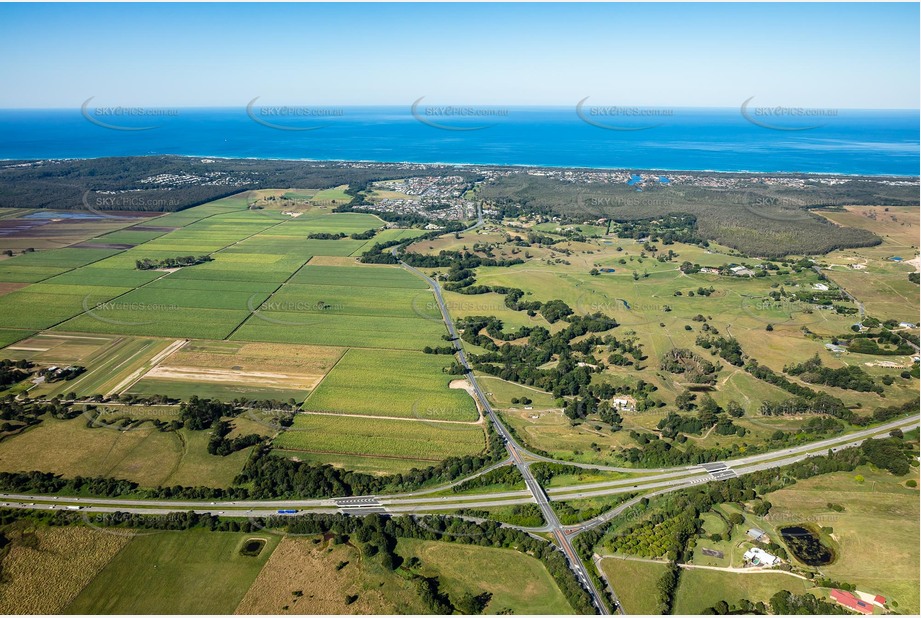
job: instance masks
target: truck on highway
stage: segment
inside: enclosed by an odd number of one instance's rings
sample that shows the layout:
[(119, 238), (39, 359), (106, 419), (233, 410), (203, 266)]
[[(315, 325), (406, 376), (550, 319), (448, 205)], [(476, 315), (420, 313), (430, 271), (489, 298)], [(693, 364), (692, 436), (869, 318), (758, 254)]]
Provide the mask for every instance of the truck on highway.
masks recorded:
[(296, 509), (280, 509), (276, 512), (279, 514), (286, 515), (295, 514), (299, 511)]

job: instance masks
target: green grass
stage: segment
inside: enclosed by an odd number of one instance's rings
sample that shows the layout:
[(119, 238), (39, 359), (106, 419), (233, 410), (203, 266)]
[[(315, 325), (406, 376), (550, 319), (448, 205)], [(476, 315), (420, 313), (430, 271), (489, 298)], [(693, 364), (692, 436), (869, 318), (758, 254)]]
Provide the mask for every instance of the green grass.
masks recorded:
[(627, 614), (654, 614), (656, 610), (657, 588), (657, 582), (665, 572), (667, 566), (663, 563), (642, 562), (617, 558), (606, 558), (600, 563), (608, 580), (615, 591)]
[(449, 381), (458, 378), (442, 372), (449, 365), (452, 357), (437, 355), (426, 355), (419, 352), (404, 352), (385, 350), (368, 350), (350, 349), (341, 359), (306, 401), (304, 410), (428, 419), (470, 421), (479, 418), (474, 402), (465, 390), (448, 388)]
[[(877, 471), (868, 466), (861, 466), (858, 470), (823, 475), (799, 482), (785, 489), (765, 496), (774, 506), (768, 517), (770, 526), (781, 527), (785, 524), (809, 523), (832, 528), (832, 537), (822, 539), (833, 546), (837, 558), (820, 570), (831, 578), (856, 584), (860, 590), (885, 596), (898, 602), (900, 612), (915, 613), (919, 612), (919, 533), (917, 524), (919, 517), (918, 489), (904, 486), (908, 479), (918, 480), (918, 467), (913, 468), (905, 477), (896, 477), (884, 471)], [(827, 508), (828, 502), (845, 506), (844, 512), (836, 513)], [(866, 479), (861, 483), (854, 479), (859, 475)]]
[(274, 442), (275, 446), (282, 449), (340, 455), (405, 458), (420, 461), (436, 462), (452, 456), (461, 456), (480, 453), (485, 447), (485, 435), (480, 425), (459, 425), (431, 422), (407, 421), (307, 414), (297, 414), (292, 426), (283, 432)]
[(414, 317), (410, 318), (380, 317), (356, 315), (336, 315), (307, 307), (301, 312), (260, 310), (247, 320), (231, 338), (236, 340), (336, 346), (344, 347), (385, 348), (419, 351), (426, 345), (435, 346), (444, 344), (440, 337), (447, 332), (441, 322)]
[(290, 283), (303, 284), (341, 286), (345, 281), (356, 288), (380, 287), (393, 288), (428, 289), (428, 285), (421, 279), (401, 268), (395, 267), (367, 266), (325, 266), (308, 264), (291, 279)]
[[(212, 456), (206, 451), (210, 432), (181, 430), (177, 432), (160, 432), (148, 423), (127, 432), (108, 427), (87, 428), (90, 416), (80, 415), (73, 419), (64, 421), (46, 417), (39, 425), (0, 442), (0, 470), (29, 472), (35, 470), (59, 474), (69, 478), (77, 476), (121, 478), (134, 481), (145, 487), (182, 485), (188, 486), (229, 487), (249, 456), (251, 449), (245, 449), (224, 457)], [(161, 419), (169, 420), (173, 415), (162, 415)]]
[(438, 577), (443, 591), (454, 599), (465, 593), (476, 595), (485, 591), (491, 593), (492, 597), (484, 613), (495, 614), (508, 609), (507, 613), (557, 615), (572, 614), (573, 610), (542, 563), (535, 558), (513, 550), (409, 539), (400, 539), (397, 546), (397, 552), (406, 559), (414, 556), (420, 559), (422, 565), (418, 572), (427, 577)]
[(222, 339), (226, 337), (251, 314), (244, 307), (239, 310), (179, 307), (167, 304), (134, 305), (122, 303), (120, 299), (112, 303), (92, 309), (87, 313), (76, 317), (60, 325), (57, 330), (73, 332), (104, 333), (181, 338), (195, 338)]
[[(180, 532), (166, 532), (136, 537), (110, 562), (67, 608), (68, 614), (232, 614), (281, 538), (264, 533), (251, 534), (192, 530)], [(249, 538), (266, 539), (266, 545), (257, 557), (239, 555), (240, 546)]]
[(5, 347), (21, 340), (33, 334), (33, 331), (23, 330), (18, 330), (0, 329), (0, 347)]
[(673, 610), (674, 614), (699, 614), (723, 599), (732, 605), (742, 599), (747, 599), (753, 602), (763, 601), (767, 604), (771, 596), (781, 590), (787, 590), (798, 595), (808, 592), (821, 597), (821, 590), (811, 589), (807, 582), (779, 571), (764, 573), (737, 573), (695, 569), (686, 569), (682, 572)]

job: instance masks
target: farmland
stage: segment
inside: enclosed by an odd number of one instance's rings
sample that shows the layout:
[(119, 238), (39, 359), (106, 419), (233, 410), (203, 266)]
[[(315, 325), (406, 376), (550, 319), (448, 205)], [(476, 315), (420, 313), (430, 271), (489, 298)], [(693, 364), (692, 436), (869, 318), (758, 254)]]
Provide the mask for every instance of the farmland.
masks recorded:
[[(207, 451), (208, 433), (183, 430), (162, 433), (148, 423), (126, 432), (106, 425), (88, 428), (90, 417), (82, 415), (70, 420), (45, 419), (40, 425), (0, 442), (0, 469), (7, 471), (24, 471), (39, 470), (60, 474), (69, 478), (76, 476), (121, 478), (134, 481), (145, 487), (155, 487), (159, 485), (183, 485), (229, 487), (247, 459), (248, 449), (220, 458), (209, 455)], [(113, 420), (126, 412), (119, 409), (120, 414), (103, 416), (102, 421)], [(155, 418), (170, 420), (172, 414), (158, 413)], [(151, 417), (145, 412), (142, 417)]]
[[(278, 537), (270, 534), (255, 535), (246, 533), (196, 531), (166, 532), (133, 537), (130, 542), (67, 607), (67, 612), (81, 614), (104, 613), (200, 613), (227, 614), (232, 613), (278, 543)], [(256, 535), (267, 543), (257, 557), (241, 555), (240, 549), (244, 541)], [(95, 535), (108, 536), (95, 530)]]
[(654, 614), (656, 610), (656, 601), (657, 595), (656, 584), (666, 570), (666, 564), (657, 562), (646, 562), (616, 558), (606, 558), (600, 563), (606, 577), (617, 592), (625, 611), (631, 614)]
[(304, 409), (310, 411), (365, 414), (386, 416), (438, 420), (475, 421), (478, 416), (473, 400), (464, 390), (448, 390), (451, 377), (442, 371), (450, 362), (443, 356), (400, 351), (350, 349), (306, 401)]
[(286, 454), (309, 459), (311, 453), (360, 457), (392, 458), (398, 460), (406, 460), (422, 468), (446, 457), (481, 453), (485, 447), (485, 438), (482, 426), (471, 424), (453, 424), (414, 420), (367, 419), (304, 413), (297, 415), (293, 425), (276, 438), (274, 445)]
[(422, 562), (421, 574), (428, 577), (437, 576), (450, 596), (454, 598), (464, 593), (479, 594), (484, 591), (492, 594), (485, 613), (544, 614), (572, 614), (572, 609), (543, 565), (536, 559), (511, 550), (403, 539), (398, 544), (397, 550), (404, 558), (417, 557)]
[[(412, 588), (411, 584), (393, 572), (389, 572), (372, 560), (362, 558), (360, 551), (351, 545), (343, 544), (335, 545), (318, 537), (286, 537), (280, 542), (236, 609), (236, 613), (253, 614), (333, 614), (356, 613), (380, 614), (413, 612), (424, 613), (425, 607)], [(347, 597), (358, 597), (348, 604)], [(336, 566), (346, 563), (341, 569)]]
[(0, 610), (5, 614), (49, 614), (62, 613), (68, 605), (80, 592), (128, 542), (128, 537), (104, 534), (94, 529), (83, 527), (41, 527), (29, 529), (22, 523), (4, 532), (10, 543), (7, 555), (2, 558), (3, 579), (0, 583)]

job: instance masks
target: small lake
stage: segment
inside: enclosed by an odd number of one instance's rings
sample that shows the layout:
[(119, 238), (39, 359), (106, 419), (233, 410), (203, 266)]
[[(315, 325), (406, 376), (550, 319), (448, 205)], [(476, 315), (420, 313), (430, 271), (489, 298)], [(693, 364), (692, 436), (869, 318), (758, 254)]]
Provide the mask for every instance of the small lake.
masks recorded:
[(818, 534), (810, 529), (800, 526), (790, 526), (779, 529), (782, 539), (796, 558), (803, 563), (810, 566), (821, 566), (831, 563), (835, 558), (834, 552), (828, 547), (822, 543)]

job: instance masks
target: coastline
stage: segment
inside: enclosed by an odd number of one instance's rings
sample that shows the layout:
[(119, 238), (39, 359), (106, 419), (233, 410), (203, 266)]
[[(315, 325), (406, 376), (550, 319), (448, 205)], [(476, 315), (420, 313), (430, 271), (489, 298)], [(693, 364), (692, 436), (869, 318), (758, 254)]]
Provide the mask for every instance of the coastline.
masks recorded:
[(687, 175), (716, 175), (739, 176), (743, 175), (797, 177), (836, 177), (854, 179), (861, 178), (895, 180), (899, 179), (914, 180), (921, 180), (921, 169), (918, 175), (801, 171), (777, 170), (763, 170), (672, 169), (668, 168), (571, 166), (546, 164), (512, 163), (478, 163), (399, 161), (389, 161), (365, 159), (323, 159), (262, 156), (235, 157), (222, 155), (157, 153), (157, 154), (114, 155), (95, 157), (78, 157), (72, 156), (29, 158), (0, 158), (0, 163), (32, 163), (46, 161), (87, 161), (117, 158), (170, 157), (190, 159), (212, 159), (226, 161), (277, 161), (289, 163), (299, 162), (317, 164), (323, 163), (404, 166), (425, 166), (440, 167), (506, 169), (514, 170), (543, 169), (558, 171), (602, 172), (627, 172), (655, 174), (659, 173)]

